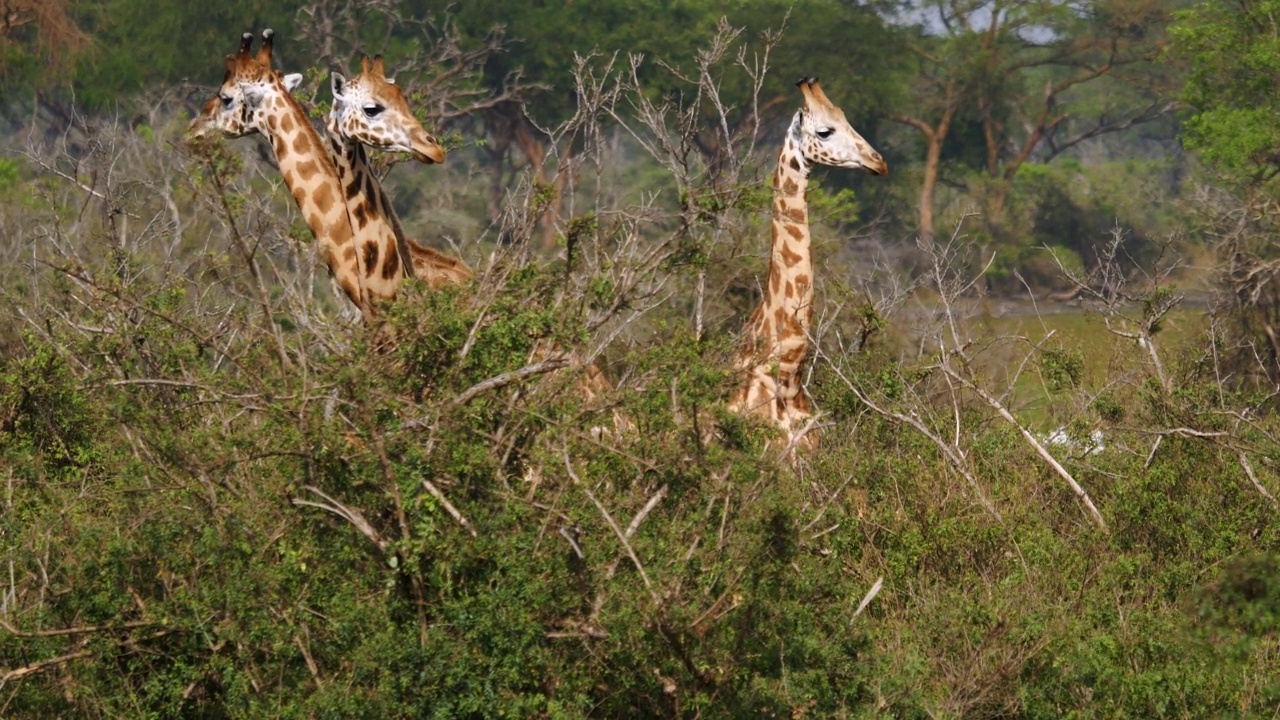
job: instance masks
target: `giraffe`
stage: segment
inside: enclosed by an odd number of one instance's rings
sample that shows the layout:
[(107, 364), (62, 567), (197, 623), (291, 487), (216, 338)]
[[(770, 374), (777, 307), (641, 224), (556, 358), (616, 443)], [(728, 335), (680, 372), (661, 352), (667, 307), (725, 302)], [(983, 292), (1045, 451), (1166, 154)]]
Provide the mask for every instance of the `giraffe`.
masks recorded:
[(773, 178), (772, 235), (770, 264), (763, 298), (746, 323), (734, 363), (742, 378), (729, 403), (730, 411), (762, 417), (778, 426), (788, 437), (790, 447), (812, 448), (817, 438), (804, 426), (812, 413), (812, 403), (801, 383), (801, 367), (809, 348), (808, 334), (813, 314), (813, 270), (805, 194), (809, 173), (814, 165), (862, 169), (874, 175), (886, 175), (887, 163), (849, 124), (843, 112), (828, 99), (815, 78), (802, 78), (798, 83), (805, 104), (794, 116), (782, 146)]
[(371, 253), (358, 244), (356, 234), (343, 199), (344, 193), (335, 169), (306, 113), (289, 92), (302, 80), (300, 75), (283, 76), (271, 68), (273, 32), (267, 30), (257, 56), (251, 56), (253, 33), (243, 33), (238, 54), (226, 57), (226, 73), (217, 95), (209, 101), (188, 128), (187, 138), (194, 141), (216, 130), (234, 138), (260, 131), (270, 142), (282, 175), (310, 229), (324, 250), (327, 264), (346, 295), (359, 308), (366, 323), (373, 318), (372, 297), (366, 288), (366, 258)]
[[(333, 146), (335, 136), (330, 132), (329, 163), (337, 173), (358, 247), (361, 283), (369, 303), (394, 297), (406, 272), (412, 273), (417, 265), (421, 267), (420, 277), (436, 289), (446, 282), (462, 283), (471, 277), (471, 270), (456, 260), (436, 251), (405, 240), (406, 247), (396, 242), (403, 239), (390, 204), (368, 166), (361, 147), (355, 169), (364, 171), (363, 175), (356, 174), (348, 157)], [(203, 113), (193, 121), (187, 136), (195, 138), (214, 129), (234, 138), (255, 132), (259, 129), (251, 124), (244, 103), (244, 85), (227, 86), (225, 82), (219, 97), (206, 105)], [(400, 96), (403, 116), (411, 119), (418, 129), (405, 131), (412, 137), (406, 144), (408, 149), (425, 162), (442, 162), (445, 152), (412, 117)], [(282, 75), (285, 90), (291, 91), (302, 81), (302, 74)], [(251, 32), (242, 35), (242, 52), (246, 52), (253, 39)], [(264, 48), (272, 43), (273, 31), (263, 30)]]
[(444, 162), (444, 150), (426, 131), (411, 111), (399, 87), (386, 77), (382, 58), (362, 56), (360, 74), (350, 79), (334, 72), (331, 81), (334, 102), (326, 121), (326, 130), (350, 214), (358, 232), (366, 229), (377, 235), (383, 254), (396, 250), (403, 261), (403, 273), (412, 274), (435, 290), (447, 284), (464, 284), (474, 275), (470, 268), (460, 260), (407, 239), (392, 206), (369, 163), (365, 146), (388, 151), (409, 152), (416, 159), (427, 164)]
[[(387, 151), (409, 152), (417, 160), (428, 163), (439, 162), (444, 158), (422, 152), (423, 138), (430, 138), (410, 109), (394, 79), (386, 77), (382, 56), (362, 56), (360, 74), (349, 79), (337, 73), (332, 74), (331, 85), (334, 102), (326, 123), (326, 130), (332, 142), (335, 161), (348, 193), (348, 204), (354, 221), (358, 226), (368, 217), (384, 217), (401, 246), (412, 259), (414, 274), (434, 289), (447, 284), (460, 284), (472, 278), (472, 270), (459, 260), (405, 239), (399, 222), (368, 162), (365, 146)], [(577, 389), (586, 401), (594, 402), (614, 388), (595, 362), (583, 363), (577, 353), (569, 352), (567, 358), (571, 366), (583, 371)], [(545, 360), (560, 352), (551, 346), (541, 345), (534, 352), (534, 357)], [(614, 412), (614, 427), (620, 431), (633, 425), (619, 412)]]
[[(379, 208), (391, 209), (360, 148), (361, 161), (347, 166), (351, 174), (341, 178), (338, 170), (349, 156), (337, 144), (346, 145), (332, 120), (328, 129), (331, 145), (322, 145), (298, 103), (288, 93), (302, 81), (299, 74), (282, 75), (270, 68), (273, 33), (265, 29), (258, 59), (248, 57), (254, 35), (244, 32), (239, 55), (227, 58), (229, 72), (217, 97), (210, 100), (188, 129), (188, 138), (195, 139), (216, 130), (233, 138), (261, 131), (271, 142), (284, 178), (306, 214), (303, 196), (290, 181), (281, 152), (296, 148), (299, 136), (309, 136), (314, 142), (303, 143), (318, 156), (316, 160), (333, 185), (339, 187), (346, 204), (348, 224), (362, 253), (345, 253), (344, 258), (355, 263), (349, 274), (364, 281), (358, 285), (364, 302), (360, 304), (367, 322), (372, 319), (372, 299), (393, 297), (403, 277), (403, 264), (394, 260), (402, 255), (410, 257), (415, 271), (434, 288), (448, 282), (464, 282), (472, 276), (466, 264), (407, 240), (408, 253), (401, 253), (398, 248), (403, 235), (393, 213), (374, 213)], [(568, 355), (569, 364), (585, 371), (577, 387), (589, 402), (613, 388), (594, 363), (583, 364), (576, 353)], [(406, 149), (425, 162), (442, 162), (445, 153), (423, 130), (420, 137), (405, 147), (379, 140), (380, 147), (391, 150)], [(543, 359), (559, 354), (555, 348), (539, 346), (534, 355)], [(614, 411), (615, 428), (630, 428), (630, 421)], [(406, 105), (400, 117), (413, 118)], [(336, 157), (320, 151), (327, 146), (333, 149)], [(374, 67), (362, 68), (362, 75), (371, 75)], [(324, 242), (321, 233), (313, 226), (313, 232)], [(331, 269), (335, 255), (330, 248)], [(250, 67), (240, 70), (242, 62)], [(279, 106), (287, 110), (281, 115)]]

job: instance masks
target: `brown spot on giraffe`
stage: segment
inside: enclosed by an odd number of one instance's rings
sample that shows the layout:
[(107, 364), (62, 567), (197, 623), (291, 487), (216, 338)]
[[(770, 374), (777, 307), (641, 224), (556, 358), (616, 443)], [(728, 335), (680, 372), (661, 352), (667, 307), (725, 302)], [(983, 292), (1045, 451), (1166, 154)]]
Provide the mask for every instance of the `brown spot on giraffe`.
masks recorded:
[(332, 187), (328, 184), (323, 184), (315, 189), (313, 196), (313, 200), (316, 207), (320, 213), (327, 215), (334, 206), (334, 200)]
[(348, 278), (339, 279), (339, 284), (348, 296), (354, 298), (360, 296), (360, 286), (352, 281)]
[(373, 241), (367, 241), (364, 246), (364, 254), (366, 273), (367, 276), (372, 276), (376, 267), (379, 255), (379, 249), (377, 243)]
[(287, 134), (293, 133), (296, 129), (296, 124), (294, 118), (290, 115), (285, 115), (280, 118), (279, 127), (280, 131)]
[(779, 254), (785, 265), (789, 267), (796, 265), (803, 259), (803, 256), (791, 249), (791, 247), (787, 244), (783, 244), (780, 249)]
[(793, 240), (802, 240), (805, 236), (805, 229), (798, 225), (789, 225), (785, 228), (787, 233)]
[(310, 182), (317, 176), (321, 168), (320, 164), (313, 160), (308, 160), (297, 164), (297, 171), (300, 178), (305, 182)]
[(390, 280), (396, 276), (399, 270), (400, 263), (398, 253), (394, 251), (396, 246), (392, 245), (391, 252), (387, 253), (382, 271), (382, 278), (385, 280)]
[(334, 246), (342, 246), (352, 241), (353, 236), (352, 228), (349, 222), (337, 224), (332, 230), (330, 235)]
[(791, 195), (797, 194), (799, 190), (799, 185), (793, 178), (787, 177), (783, 182), (780, 189), (784, 194)]

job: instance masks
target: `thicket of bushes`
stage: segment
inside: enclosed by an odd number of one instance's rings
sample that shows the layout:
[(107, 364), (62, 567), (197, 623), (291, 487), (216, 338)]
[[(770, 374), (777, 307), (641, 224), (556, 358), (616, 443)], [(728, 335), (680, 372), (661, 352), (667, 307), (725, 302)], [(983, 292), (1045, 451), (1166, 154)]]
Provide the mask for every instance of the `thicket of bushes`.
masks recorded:
[[(6, 197), (5, 363), (0, 373), (0, 463), (3, 473), (0, 713), (8, 717), (480, 717), (757, 716), (1044, 717), (1269, 716), (1280, 703), (1280, 524), (1276, 520), (1276, 432), (1265, 394), (1231, 384), (1218, 359), (1226, 353), (1215, 327), (1169, 348), (1158, 325), (1175, 297), (1162, 285), (1140, 288), (1145, 305), (1097, 303), (1100, 314), (1137, 339), (1115, 338), (1110, 378), (1100, 385), (1084, 378), (1079, 350), (1046, 338), (992, 337), (962, 302), (973, 278), (962, 239), (934, 251), (935, 273), (916, 282), (842, 271), (833, 259), (820, 289), (821, 349), (810, 383), (826, 416), (819, 450), (791, 462), (770, 430), (725, 414), (734, 315), (714, 290), (747, 284), (738, 251), (764, 244), (759, 202), (729, 201), (697, 206), (697, 223), (652, 206), (602, 205), (569, 221), (558, 260), (532, 253), (548, 194), (526, 187), (485, 255), (468, 250), (481, 275), (473, 285), (435, 294), (412, 282), (373, 329), (355, 323), (300, 249), (292, 207), (272, 194), (271, 171), (223, 149), (195, 155), (172, 148), (176, 126), (154, 132), (102, 131), (76, 168), (57, 153), (22, 163), (30, 192)], [(1075, 444), (1047, 445), (1098, 510), (1098, 519), (1001, 410), (1024, 402), (1013, 367), (1040, 386)], [(578, 366), (511, 379), (545, 357), (550, 346), (600, 360), (617, 390), (588, 400)], [(903, 306), (913, 282), (933, 289), (936, 313)], [(711, 288), (702, 334), (690, 321), (701, 281)], [(580, 172), (610, 172), (604, 148)], [(821, 254), (839, 232), (815, 227)], [(1098, 428), (1107, 446), (1095, 454), (1084, 441)], [(614, 413), (625, 414), (635, 430), (617, 431)]]
[[(748, 88), (755, 54), (734, 65), (741, 38), (725, 27), (697, 69), (653, 92), (621, 59), (599, 56), (579, 67), (571, 117), (547, 134), (560, 153), (545, 174), (513, 171), (499, 224), (477, 221), (495, 203), (493, 166), (462, 137), (444, 167), (393, 169), (389, 180), (412, 236), (439, 246), (449, 234), (479, 276), (468, 286), (435, 292), (413, 282), (365, 328), (314, 260), (309, 232), (251, 140), (189, 149), (179, 141), (183, 118), (159, 101), (124, 125), (95, 117), (0, 157), (0, 256), (10, 270), (0, 292), (0, 717), (842, 717), (1272, 717), (1280, 703), (1280, 477), (1269, 324), (1231, 304), (1182, 312), (1175, 233), (1188, 219), (1169, 209), (1182, 161), (1025, 163), (998, 226), (970, 217), (930, 247), (893, 242), (897, 220), (911, 212), (915, 181), (873, 190), (839, 175), (817, 176), (810, 198), (819, 277), (811, 390), (822, 412), (819, 449), (793, 459), (772, 430), (725, 412), (734, 337), (755, 300), (765, 265), (772, 149), (755, 145), (773, 131), (716, 95), (723, 75)], [(1098, 322), (1086, 348), (1040, 321), (1035, 332), (1004, 330), (984, 307), (985, 292), (1021, 293), (1070, 292)], [(962, 218), (983, 188), (944, 187), (939, 222)], [(1269, 293), (1264, 251), (1241, 242), (1237, 268)], [(614, 381), (610, 392), (583, 393), (591, 361)], [(1237, 208), (1218, 195), (1203, 215), (1224, 223)], [(471, 82), (484, 53), (452, 78)], [(880, 214), (870, 242), (858, 223)], [(1173, 331), (1193, 313), (1207, 321)]]

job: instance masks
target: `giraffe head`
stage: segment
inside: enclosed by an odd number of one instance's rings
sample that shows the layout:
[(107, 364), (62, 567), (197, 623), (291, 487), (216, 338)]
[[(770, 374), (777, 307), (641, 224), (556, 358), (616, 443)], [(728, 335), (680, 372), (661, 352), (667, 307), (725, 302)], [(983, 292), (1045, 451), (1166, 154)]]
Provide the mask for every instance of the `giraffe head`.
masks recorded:
[(354, 140), (376, 149), (411, 153), (415, 159), (425, 163), (442, 163), (446, 152), (425, 129), (411, 111), (401, 90), (392, 79), (386, 77), (382, 57), (378, 56), (371, 61), (366, 55), (361, 58), (361, 73), (350, 80), (335, 72), (332, 77), (333, 106), (330, 119), (345, 139)]
[(882, 157), (848, 122), (843, 111), (829, 100), (821, 88), (816, 78), (803, 78), (797, 84), (804, 96), (804, 107), (796, 114), (789, 131), (790, 138), (794, 140), (807, 163), (846, 168), (861, 168), (872, 174), (886, 175), (889, 167)]
[(242, 34), (240, 47), (236, 56), (226, 56), (226, 71), (217, 95), (207, 102), (200, 113), (190, 124), (186, 134), (188, 140), (202, 138), (215, 131), (229, 137), (239, 137), (257, 132), (259, 128), (251, 122), (253, 110), (261, 103), (261, 91), (252, 104), (247, 100), (246, 86), (278, 81), (287, 93), (291, 91), (302, 81), (302, 74), (281, 75), (271, 69), (271, 49), (273, 32), (269, 29), (263, 31), (263, 44), (256, 58), (250, 53), (254, 34), (247, 32)]

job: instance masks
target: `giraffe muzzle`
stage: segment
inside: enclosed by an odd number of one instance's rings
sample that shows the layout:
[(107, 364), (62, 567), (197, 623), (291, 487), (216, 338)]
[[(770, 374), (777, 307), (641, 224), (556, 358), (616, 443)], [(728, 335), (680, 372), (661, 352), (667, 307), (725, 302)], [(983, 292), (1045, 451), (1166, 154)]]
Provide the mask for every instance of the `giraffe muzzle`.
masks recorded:
[(887, 175), (888, 171), (888, 167), (887, 163), (880, 154), (874, 152), (868, 157), (868, 161), (864, 166), (867, 172), (874, 175), (881, 176)]
[(414, 158), (420, 162), (427, 164), (436, 164), (443, 163), (445, 159), (445, 152), (444, 148), (430, 138), (417, 136), (412, 138), (412, 154)]

